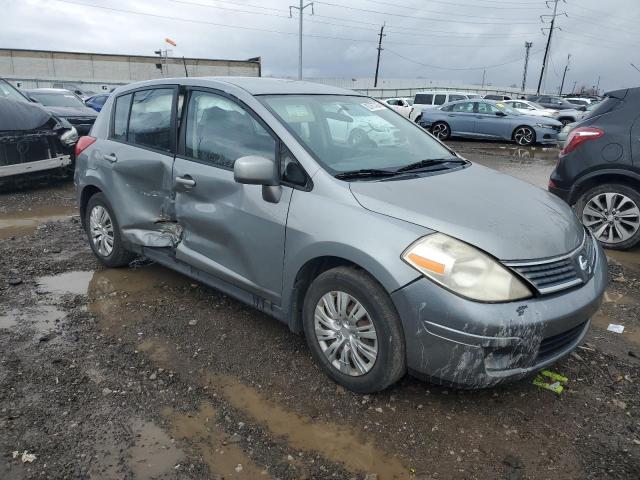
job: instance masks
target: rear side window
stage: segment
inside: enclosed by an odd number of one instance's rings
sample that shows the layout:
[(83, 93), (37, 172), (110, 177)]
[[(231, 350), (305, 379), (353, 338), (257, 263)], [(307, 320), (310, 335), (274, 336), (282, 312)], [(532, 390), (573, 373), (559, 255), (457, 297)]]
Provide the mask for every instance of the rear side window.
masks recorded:
[(92, 103), (96, 103), (95, 104), (100, 106), (104, 105), (104, 104), (108, 98), (108, 96), (106, 95), (101, 95), (103, 96), (94, 97), (94, 99), (92, 99)]
[(114, 107), (114, 111), (113, 132), (111, 138), (122, 141), (126, 141), (127, 133), (127, 128), (130, 105), (132, 94), (128, 94), (119, 97), (115, 100)]
[(445, 102), (446, 104), (446, 95), (442, 94), (437, 94), (439, 95), (435, 95), (434, 100), (434, 105), (443, 105)]
[(433, 95), (431, 94), (416, 94), (414, 102), (414, 104), (422, 104), (431, 105), (433, 101)]
[(194, 91), (191, 95), (188, 106), (185, 134), (185, 152), (188, 157), (217, 166), (230, 169), (238, 158), (250, 155), (261, 156), (275, 161), (276, 143), (271, 134), (240, 105), (222, 96), (206, 92)]
[(452, 95), (449, 95), (449, 101), (465, 100), (467, 97), (463, 95), (454, 94), (450, 94)]
[(171, 118), (174, 90), (165, 88), (136, 91), (133, 97), (127, 140), (129, 143), (161, 150), (169, 151), (171, 146)]

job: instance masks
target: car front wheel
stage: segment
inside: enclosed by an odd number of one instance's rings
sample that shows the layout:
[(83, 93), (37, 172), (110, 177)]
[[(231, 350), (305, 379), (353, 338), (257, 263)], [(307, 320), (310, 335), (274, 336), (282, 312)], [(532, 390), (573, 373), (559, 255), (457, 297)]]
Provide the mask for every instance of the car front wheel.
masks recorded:
[(531, 127), (525, 126), (521, 126), (516, 128), (513, 134), (513, 138), (516, 143), (521, 146), (529, 146), (534, 144), (536, 140), (536, 136), (535, 132)]
[(640, 193), (633, 188), (626, 185), (612, 183), (595, 187), (582, 194), (576, 203), (575, 208), (584, 225), (591, 230), (596, 238), (602, 243), (605, 248), (622, 250), (630, 248), (640, 243)]
[(403, 376), (406, 370), (405, 345), (400, 319), (386, 291), (364, 271), (349, 267), (337, 267), (321, 274), (314, 280), (306, 293), (303, 308), (303, 323), (305, 335), (313, 356), (329, 377), (346, 388), (359, 393), (371, 393), (383, 390)]
[(440, 140), (447, 140), (451, 134), (451, 130), (448, 124), (444, 122), (435, 122), (431, 128), (431, 132), (434, 136)]

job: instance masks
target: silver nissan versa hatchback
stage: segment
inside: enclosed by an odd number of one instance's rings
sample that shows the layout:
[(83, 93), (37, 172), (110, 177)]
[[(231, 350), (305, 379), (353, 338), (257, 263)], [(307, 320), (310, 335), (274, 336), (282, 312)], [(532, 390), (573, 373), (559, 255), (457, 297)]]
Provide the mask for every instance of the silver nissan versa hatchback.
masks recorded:
[(76, 186), (82, 220), (94, 253), (106, 267), (125, 266), (138, 254), (211, 286), (287, 323), (292, 332), (304, 332), (312, 355), (332, 379), (355, 392), (372, 392), (384, 389), (408, 372), (438, 382), (473, 388), (485, 387), (526, 376), (564, 357), (581, 342), (600, 303), (606, 285), (607, 263), (601, 248), (564, 202), (545, 191), (465, 160), (415, 124), (375, 100), (352, 91), (297, 81), (229, 77), (152, 80), (119, 88), (108, 99), (89, 135), (80, 139), (77, 148)]

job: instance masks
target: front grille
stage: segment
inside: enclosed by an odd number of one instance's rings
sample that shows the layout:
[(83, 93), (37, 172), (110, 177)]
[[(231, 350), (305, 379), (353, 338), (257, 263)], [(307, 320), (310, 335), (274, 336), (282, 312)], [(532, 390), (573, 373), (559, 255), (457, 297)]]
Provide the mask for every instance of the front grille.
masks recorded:
[(596, 249), (591, 234), (585, 231), (585, 235), (582, 245), (573, 252), (567, 255), (553, 259), (546, 259), (537, 261), (517, 262), (505, 262), (506, 265), (518, 273), (542, 294), (551, 293), (585, 283), (592, 277), (596, 259)]
[(55, 132), (48, 131), (22, 134), (18, 132), (14, 132), (4, 135), (0, 134), (0, 166), (6, 166), (53, 158), (57, 155), (55, 143), (56, 136)]
[(548, 358), (552, 357), (561, 352), (574, 343), (584, 330), (585, 326), (587, 322), (584, 322), (569, 330), (553, 336), (543, 339), (540, 345), (537, 358), (537, 362), (543, 361)]

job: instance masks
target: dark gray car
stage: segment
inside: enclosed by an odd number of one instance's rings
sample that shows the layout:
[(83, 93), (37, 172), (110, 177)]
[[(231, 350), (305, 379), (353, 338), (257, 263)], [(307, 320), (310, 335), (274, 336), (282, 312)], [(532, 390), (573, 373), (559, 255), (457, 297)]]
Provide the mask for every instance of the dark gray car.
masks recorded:
[(120, 88), (108, 99), (89, 136), (79, 139), (76, 181), (81, 217), (92, 249), (102, 263), (110, 267), (127, 265), (135, 255), (142, 255), (231, 295), (286, 323), (293, 332), (304, 332), (312, 354), (330, 378), (356, 392), (376, 392), (394, 383), (408, 371), (436, 381), (481, 388), (528, 375), (564, 357), (581, 342), (600, 303), (606, 283), (607, 265), (602, 250), (564, 202), (545, 191), (462, 159), (418, 126), (377, 101), (356, 92), (304, 82), (258, 78), (189, 78), (148, 81)]
[(29, 97), (42, 105), (48, 110), (59, 118), (63, 118), (75, 127), (79, 135), (87, 135), (89, 132), (97, 116), (97, 112), (86, 105), (77, 95), (70, 91), (62, 89), (46, 88), (24, 90)]

